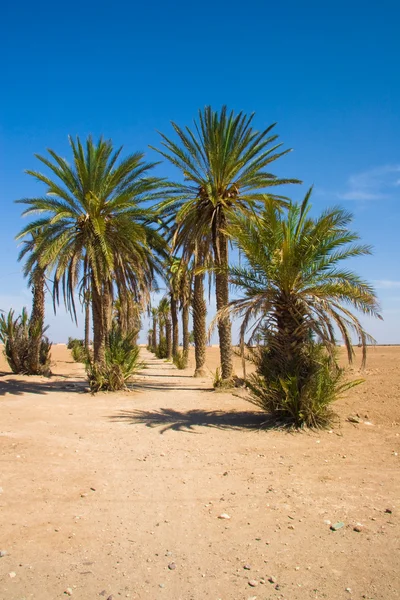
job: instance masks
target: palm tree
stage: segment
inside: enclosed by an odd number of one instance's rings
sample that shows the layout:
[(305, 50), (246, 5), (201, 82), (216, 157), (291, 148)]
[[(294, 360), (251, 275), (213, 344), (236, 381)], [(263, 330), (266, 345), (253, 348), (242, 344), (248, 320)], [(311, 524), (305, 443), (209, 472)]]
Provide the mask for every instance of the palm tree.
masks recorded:
[(153, 322), (152, 335), (152, 344), (153, 350), (155, 353), (157, 346), (157, 332), (158, 316), (158, 312), (157, 308), (153, 307), (151, 310), (152, 318)]
[(176, 356), (179, 351), (179, 332), (178, 309), (178, 304), (177, 299), (175, 293), (171, 293), (170, 298), (171, 317), (172, 325), (172, 357)]
[(123, 294), (118, 297), (114, 303), (114, 310), (115, 318), (123, 336), (131, 335), (133, 334), (135, 339), (135, 343), (140, 330), (141, 321), (140, 323), (141, 308), (139, 304), (134, 302), (130, 294)]
[[(272, 133), (274, 124), (259, 132), (252, 128), (253, 114), (249, 117), (241, 112), (236, 115), (224, 106), (219, 113), (208, 107), (199, 112), (199, 121), (194, 123), (194, 130), (187, 128), (183, 129), (172, 123), (178, 138), (176, 143), (161, 133), (163, 149), (157, 151), (181, 171), (184, 177), (185, 183), (170, 183), (171, 198), (160, 205), (167, 218), (175, 215), (174, 251), (180, 248), (186, 258), (193, 254), (196, 241), (205, 241), (207, 251), (212, 250), (215, 269), (215, 276), (217, 309), (221, 311), (229, 302), (227, 269), (228, 265), (228, 241), (225, 231), (234, 214), (240, 214), (249, 219), (253, 217), (262, 199), (262, 190), (285, 183), (292, 183), (296, 180), (281, 180), (266, 170), (268, 166), (290, 150), (278, 151), (281, 145), (276, 143), (277, 135)], [(226, 313), (218, 322), (222, 379), (224, 385), (230, 385), (233, 372), (231, 340), (231, 322)], [(194, 293), (194, 307), (202, 301), (197, 295), (202, 292), (202, 286), (198, 280)]]
[(158, 308), (160, 321), (160, 346), (161, 344), (161, 335), (164, 331), (161, 332), (165, 326), (166, 355), (166, 359), (171, 360), (172, 356), (172, 331), (171, 314), (170, 301), (168, 297), (164, 297), (160, 302)]
[(172, 356), (174, 357), (178, 355), (179, 349), (179, 334), (178, 311), (179, 291), (180, 285), (179, 276), (179, 272), (175, 267), (175, 265), (180, 263), (179, 259), (170, 255), (166, 260), (165, 266), (167, 275), (166, 277), (169, 291), (170, 304), (172, 327)]
[[(189, 314), (191, 298), (192, 277), (193, 279), (192, 269), (184, 259), (180, 258), (175, 258), (171, 264), (171, 284), (174, 290), (174, 294), (178, 301), (182, 312), (183, 360), (182, 364), (185, 369), (188, 363), (189, 347)], [(204, 332), (205, 330), (205, 323), (204, 325)]]
[(30, 239), (24, 241), (24, 245), (19, 255), (18, 260), (27, 257), (24, 267), (24, 276), (28, 278), (29, 285), (31, 286), (33, 296), (32, 305), (32, 310), (29, 322), (29, 347), (28, 368), (30, 374), (40, 374), (42, 370), (40, 359), (40, 352), (44, 328), (45, 306), (45, 302), (46, 268), (40, 265), (35, 256), (35, 252), (40, 240), (41, 231), (37, 229), (31, 232)]
[(148, 347), (149, 349), (152, 348), (153, 336), (153, 330), (151, 327), (148, 331)]
[(84, 309), (84, 345), (87, 357), (89, 356), (90, 344), (90, 308), (91, 298), (90, 275), (88, 271), (88, 263), (86, 255), (83, 260), (83, 274), (79, 288), (79, 298), (82, 305)]
[[(369, 254), (370, 247), (357, 243), (359, 236), (347, 228), (353, 216), (339, 208), (327, 210), (317, 219), (310, 218), (310, 189), (301, 205), (291, 204), (285, 218), (270, 199), (266, 199), (264, 209), (258, 218), (249, 223), (243, 215), (235, 215), (226, 234), (238, 245), (246, 260), (246, 266), (232, 266), (229, 270), (230, 283), (241, 292), (242, 297), (232, 301), (223, 311), (242, 320), (240, 333), (242, 346), (247, 329), (253, 330), (250, 342), (260, 333), (265, 343), (258, 351), (260, 360), (256, 361), (259, 373), (266, 378), (261, 396), (277, 405), (281, 412), (289, 411), (289, 397), (293, 397), (292, 416), (297, 423), (318, 424), (313, 403), (327, 381), (337, 382), (328, 371), (324, 371), (324, 358), (316, 349), (324, 347), (331, 365), (335, 365), (335, 326), (342, 335), (350, 362), (353, 357), (351, 332), (360, 338), (363, 350), (363, 365), (365, 361), (367, 341), (371, 340), (358, 318), (351, 309), (380, 318), (378, 304), (373, 288), (350, 270), (340, 267), (343, 260)], [(318, 383), (310, 397), (310, 414), (300, 400), (321, 373)], [(284, 400), (278, 403), (279, 393)], [(225, 316), (221, 312), (217, 318)]]
[(31, 223), (20, 232), (18, 238), (22, 238), (39, 228), (44, 232), (35, 251), (35, 258), (40, 266), (54, 272), (54, 302), (59, 303), (60, 288), (68, 309), (75, 315), (74, 291), (79, 281), (84, 257), (86, 259), (90, 282), (93, 316), (94, 363), (100, 366), (104, 364), (106, 340), (111, 321), (110, 317), (114, 288), (120, 294), (129, 290), (135, 300), (144, 303), (148, 301), (155, 275), (162, 270), (155, 252), (162, 247), (163, 242), (152, 226), (154, 211), (143, 204), (160, 197), (158, 190), (161, 180), (151, 175), (154, 164), (145, 162), (141, 153), (133, 154), (119, 161), (122, 148), (114, 151), (111, 141), (100, 140), (95, 144), (89, 135), (84, 149), (79, 138), (69, 140), (73, 156), (73, 166), (51, 149), (47, 150), (51, 158), (35, 155), (55, 175), (54, 179), (35, 170), (26, 172), (46, 185), (47, 191), (45, 196), (17, 201), (28, 206), (24, 215), (40, 214), (40, 218)]
[(195, 350), (195, 362), (196, 366), (194, 376), (197, 377), (206, 377), (205, 365), (206, 357), (206, 342), (207, 338), (206, 325), (207, 308), (204, 293), (204, 275), (202, 271), (206, 262), (206, 250), (201, 246), (201, 242), (196, 243), (193, 271), (194, 269), (192, 302), (193, 318), (193, 330)]
[(182, 348), (183, 356), (183, 365), (186, 369), (188, 363), (190, 342), (189, 321), (189, 315), (192, 292), (192, 269), (186, 264), (182, 277), (180, 296), (180, 301), (182, 313), (182, 334), (183, 350)]

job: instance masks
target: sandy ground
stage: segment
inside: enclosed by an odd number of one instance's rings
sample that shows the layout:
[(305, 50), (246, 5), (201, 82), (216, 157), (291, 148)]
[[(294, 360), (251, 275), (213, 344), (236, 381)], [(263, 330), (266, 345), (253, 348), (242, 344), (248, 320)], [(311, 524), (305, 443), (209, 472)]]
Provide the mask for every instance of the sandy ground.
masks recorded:
[[(4, 361), (0, 366), (4, 372), (0, 380), (0, 520), (0, 549), (7, 552), (0, 559), (0, 600), (53, 600), (67, 598), (67, 592), (77, 599), (113, 598), (187, 600), (266, 600), (351, 599), (388, 600), (400, 598), (400, 462), (400, 348), (378, 347), (370, 352), (365, 382), (337, 404), (341, 423), (331, 432), (293, 434), (262, 428), (263, 416), (250, 404), (230, 394), (212, 392), (211, 379), (193, 380), (191, 368), (183, 372), (143, 351), (148, 367), (136, 379), (134, 392), (92, 395), (85, 393), (83, 368), (73, 362), (64, 346), (53, 347), (53, 379), (9, 376)], [(208, 368), (215, 372), (218, 348), (208, 349)], [(354, 425), (345, 419), (358, 412), (364, 422)], [(338, 531), (331, 531), (330, 523), (345, 523)], [(218, 518), (225, 512), (230, 518)]]

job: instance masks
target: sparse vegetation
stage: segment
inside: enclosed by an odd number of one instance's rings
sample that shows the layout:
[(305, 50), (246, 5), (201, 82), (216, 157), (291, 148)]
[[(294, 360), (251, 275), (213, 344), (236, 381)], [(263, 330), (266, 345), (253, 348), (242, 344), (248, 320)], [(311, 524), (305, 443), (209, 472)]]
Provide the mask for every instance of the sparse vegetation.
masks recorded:
[(127, 388), (126, 382), (139, 370), (144, 366), (139, 357), (140, 352), (138, 347), (135, 342), (135, 333), (123, 335), (119, 326), (114, 323), (108, 336), (105, 354), (105, 363), (100, 368), (94, 361), (88, 360), (86, 366), (91, 392), (106, 391), (114, 391)]
[(308, 343), (302, 349), (295, 362), (288, 363), (278, 360), (276, 355), (269, 346), (258, 346), (249, 350), (247, 357), (257, 366), (257, 372), (248, 376), (246, 380), (246, 384), (250, 392), (250, 401), (267, 413), (272, 414), (280, 423), (297, 427), (312, 427), (317, 428), (330, 426), (336, 417), (331, 405), (343, 395), (348, 390), (364, 381), (360, 379), (350, 381), (346, 379), (345, 369), (339, 367), (336, 361), (332, 361), (321, 344)]
[[(45, 330), (39, 331), (33, 329), (26, 309), (23, 309), (22, 314), (17, 317), (12, 309), (7, 315), (0, 314), (0, 340), (4, 345), (4, 354), (13, 373), (20, 374), (37, 374), (50, 375), (50, 360), (51, 344), (48, 339), (44, 334)], [(38, 336), (40, 338), (38, 365), (33, 373), (31, 369), (31, 358), (32, 334), (36, 340)]]
[(182, 370), (186, 368), (187, 366), (187, 358), (183, 352), (183, 351), (178, 350), (178, 352), (174, 355), (173, 360), (174, 365), (178, 368), (176, 369)]
[[(352, 272), (337, 265), (340, 261), (369, 253), (369, 247), (357, 244), (358, 236), (346, 228), (352, 217), (338, 207), (315, 219), (309, 218), (309, 192), (300, 207), (271, 191), (282, 184), (299, 183), (296, 179), (281, 179), (270, 172), (270, 165), (284, 155), (273, 125), (257, 132), (253, 127), (253, 116), (205, 107), (192, 130), (173, 124), (176, 141), (162, 135), (160, 154), (183, 174), (183, 182), (163, 180), (153, 175), (155, 164), (146, 162), (141, 152), (122, 159), (109, 140), (87, 138), (86, 143), (70, 138), (71, 163), (49, 149), (49, 157), (35, 156), (50, 172), (50, 176), (36, 171), (27, 171), (47, 188), (44, 195), (19, 201), (27, 207), (23, 215), (40, 215), (16, 236), (25, 243), (19, 258), (26, 257), (24, 272), (34, 293), (31, 321), (25, 314), (15, 319), (13, 313), (1, 321), (8, 360), (17, 372), (43, 373), (48, 367), (49, 341), (43, 336), (45, 281), (51, 281), (54, 307), (63, 295), (67, 309), (76, 319), (75, 300), (77, 293), (85, 314), (85, 340), (68, 340), (74, 361), (86, 363), (91, 391), (124, 389), (130, 376), (141, 366), (137, 341), (143, 310), (149, 309), (151, 294), (165, 288), (165, 295), (151, 311), (152, 327), (147, 336), (147, 348), (161, 359), (172, 360), (179, 369), (187, 368), (190, 342), (194, 344), (196, 369), (194, 376), (205, 376), (207, 303), (205, 296), (206, 277), (214, 288), (218, 314), (214, 322), (219, 334), (220, 366), (214, 377), (215, 389), (229, 389), (237, 383), (232, 364), (231, 317), (242, 317), (241, 348), (245, 346), (245, 333), (250, 325), (253, 329), (249, 342), (257, 341), (258, 347), (247, 349), (248, 357), (255, 363), (258, 373), (246, 379), (252, 402), (298, 426), (322, 426), (330, 421), (332, 401), (351, 386), (336, 362), (334, 326), (340, 331), (351, 362), (353, 353), (351, 335), (357, 336), (363, 349), (363, 364), (369, 337), (351, 308), (379, 318), (379, 309), (373, 289)], [(229, 242), (236, 245), (245, 259), (245, 266), (229, 264)], [(229, 283), (245, 295), (229, 303)], [(183, 351), (179, 350), (179, 308), (182, 312)], [(90, 319), (93, 323), (93, 350), (89, 345)], [(189, 333), (190, 309), (192, 314), (193, 332)]]

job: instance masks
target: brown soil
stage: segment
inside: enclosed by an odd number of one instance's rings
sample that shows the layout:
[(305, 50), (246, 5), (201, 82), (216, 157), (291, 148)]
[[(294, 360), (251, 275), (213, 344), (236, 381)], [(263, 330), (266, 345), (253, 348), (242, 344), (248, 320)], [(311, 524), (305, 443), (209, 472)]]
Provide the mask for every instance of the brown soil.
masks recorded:
[[(209, 379), (192, 379), (192, 370), (180, 371), (142, 351), (150, 367), (135, 379), (135, 392), (91, 395), (86, 393), (82, 366), (73, 363), (64, 345), (53, 347), (53, 378), (9, 376), (5, 362), (0, 366), (5, 372), (0, 381), (0, 506), (1, 512), (0, 549), (8, 552), (0, 560), (0, 598), (6, 600), (53, 600), (65, 598), (68, 587), (76, 599), (112, 598), (190, 600), (349, 599), (391, 600), (400, 597), (400, 504), (399, 456), (400, 452), (400, 347), (378, 347), (370, 351), (365, 382), (337, 404), (340, 422), (332, 432), (290, 433), (264, 428), (264, 416), (250, 404), (228, 393), (214, 393)], [(218, 348), (209, 348), (207, 366), (214, 372), (218, 362)], [(349, 423), (346, 417), (359, 413), (363, 423)], [(345, 525), (333, 533), (328, 521)], [(225, 512), (231, 519), (217, 518)]]

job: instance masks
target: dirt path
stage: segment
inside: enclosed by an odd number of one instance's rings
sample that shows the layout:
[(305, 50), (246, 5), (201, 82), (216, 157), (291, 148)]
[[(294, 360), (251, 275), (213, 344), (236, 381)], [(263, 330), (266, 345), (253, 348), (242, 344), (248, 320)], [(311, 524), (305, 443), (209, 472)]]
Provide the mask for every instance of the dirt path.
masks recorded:
[[(50, 382), (19, 378), (5, 378), (1, 388), (0, 469), (1, 548), (8, 554), (0, 559), (0, 598), (6, 600), (53, 600), (66, 598), (65, 590), (70, 587), (74, 598), (85, 600), (100, 598), (211, 600), (283, 599), (290, 600), (364, 598), (378, 600), (399, 599), (399, 509), (400, 487), (398, 463), (399, 426), (345, 424), (331, 433), (293, 435), (259, 428), (264, 418), (251, 405), (228, 394), (215, 394), (210, 388), (210, 380), (192, 379), (190, 370), (182, 372), (142, 351), (148, 366), (137, 379), (134, 393), (89, 395), (83, 392), (83, 369), (68, 362), (67, 353), (58, 365), (60, 374), (69, 372), (75, 384), (61, 375)], [(333, 533), (327, 521), (344, 522), (345, 526)], [(217, 518), (225, 512), (231, 519)]]

